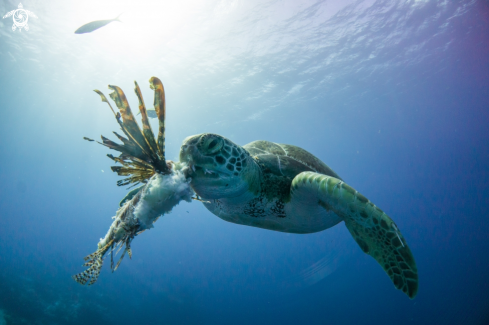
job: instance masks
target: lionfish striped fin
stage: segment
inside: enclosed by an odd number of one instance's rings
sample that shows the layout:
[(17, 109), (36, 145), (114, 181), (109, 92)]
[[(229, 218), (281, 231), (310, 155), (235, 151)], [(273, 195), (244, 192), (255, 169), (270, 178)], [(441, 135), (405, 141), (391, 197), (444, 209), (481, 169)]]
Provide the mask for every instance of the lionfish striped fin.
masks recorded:
[(115, 266), (116, 267), (112, 269), (112, 272), (116, 271), (118, 268), (124, 257), (127, 250), (127, 249), (128, 248), (124, 249), (123, 253), (122, 253), (120, 258)]
[[(117, 132), (113, 131), (113, 132), (119, 140), (123, 142), (124, 146), (132, 147), (135, 151), (136, 153), (138, 149), (141, 150), (141, 148), (137, 146), (136, 146), (129, 140), (121, 135), (120, 136)], [(141, 153), (143, 152), (141, 151), (140, 151)]]
[(106, 102), (107, 103), (114, 114), (116, 116), (117, 116), (116, 112), (115, 112), (110, 103), (107, 99), (105, 95), (100, 91), (96, 89), (93, 91), (95, 92), (101, 97), (102, 101), (102, 102)]
[(143, 135), (137, 123), (124, 93), (119, 87), (113, 85), (109, 85), (109, 88), (113, 90), (109, 95), (116, 104), (120, 112), (125, 131), (126, 131), (128, 136), (137, 146), (141, 148), (146, 159), (144, 160), (153, 160), (151, 156), (151, 151), (145, 140)]
[(163, 160), (164, 162), (164, 157), (158, 157), (158, 150), (157, 146), (151, 126), (148, 118), (146, 109), (142, 95), (139, 87), (136, 81), (134, 81), (135, 85), (135, 89), (134, 90), (138, 98), (139, 106), (139, 110), (141, 114), (143, 127), (143, 135), (155, 161), (158, 160)]
[(150, 88), (155, 91), (154, 100), (154, 106), (159, 122), (158, 142), (157, 140), (158, 150), (163, 161), (165, 161), (165, 127), (166, 107), (165, 94), (163, 85), (160, 79), (156, 78), (157, 77), (153, 77), (149, 79), (150, 84)]
[[(143, 153), (139, 145), (133, 141), (127, 139), (117, 134), (116, 135), (122, 142), (123, 140), (123, 145), (120, 145), (102, 136), (101, 136), (103, 141), (103, 145), (120, 152), (132, 156), (137, 157), (141, 159), (146, 159), (146, 157)], [(102, 102), (106, 102), (109, 106), (122, 130), (127, 137), (131, 138), (130, 134), (124, 124), (121, 120), (121, 115), (119, 112), (115, 112), (110, 103), (102, 92), (98, 90), (93, 90), (102, 98)], [(125, 140), (129, 141), (129, 143), (127, 143)]]
[(152, 176), (155, 172), (154, 167), (150, 164), (138, 159), (132, 156), (130, 160), (125, 160), (125, 156), (115, 157), (109, 154), (107, 156), (116, 162), (117, 162), (124, 166), (111, 166), (112, 171), (116, 172), (120, 176), (131, 176), (125, 179), (120, 180), (116, 183), (120, 186), (127, 185), (133, 183), (137, 183), (133, 185), (137, 185), (139, 183), (143, 183)]
[[(116, 113), (110, 103), (102, 92), (98, 90), (93, 90), (101, 97), (102, 101), (102, 102), (106, 102), (109, 106), (115, 117), (122, 130), (126, 135), (126, 136), (130, 138), (130, 134), (121, 120), (121, 114), (118, 112)], [(134, 156), (143, 158), (141, 152), (142, 149), (138, 146), (132, 143), (131, 142), (130, 148), (126, 148), (129, 153)], [(115, 135), (119, 138), (121, 138), (121, 136), (117, 134)], [(126, 142), (122, 140), (124, 144), (126, 144)], [(120, 151), (121, 150), (115, 149), (116, 150)], [(112, 94), (109, 95), (112, 97)], [(123, 138), (126, 140), (128, 139)], [(104, 139), (104, 137), (101, 138)], [(110, 89), (110, 84), (109, 87)], [(138, 149), (133, 149), (136, 148)]]
[[(112, 170), (122, 176), (130, 176), (117, 182), (118, 186), (128, 185), (134, 183), (145, 183), (156, 172), (163, 174), (167, 174), (171, 172), (171, 168), (165, 159), (165, 95), (163, 86), (161, 82), (158, 78), (152, 77), (150, 80), (150, 87), (155, 90), (154, 97), (154, 103), (159, 121), (159, 133), (156, 141), (150, 125), (146, 109), (140, 89), (136, 81), (135, 84), (135, 92), (138, 98), (139, 104), (139, 108), (142, 118), (142, 131), (137, 123), (124, 93), (119, 87), (110, 84), (108, 88), (114, 91), (110, 94), (120, 112), (115, 111), (103, 93), (98, 90), (94, 90), (101, 98), (103, 102), (107, 103), (112, 111), (123, 132), (125, 137), (115, 132), (116, 137), (123, 143), (121, 145), (102, 136), (102, 142), (97, 142), (109, 148), (120, 152), (122, 154), (118, 157), (107, 155), (112, 159), (123, 166), (111, 166)], [(89, 141), (93, 139), (84, 138)]]
[(135, 156), (140, 156), (137, 154), (139, 153), (134, 151), (132, 146), (122, 145), (119, 144), (101, 135), (102, 143), (101, 143), (97, 141), (97, 142), (109, 148), (120, 152), (127, 155), (137, 157)]

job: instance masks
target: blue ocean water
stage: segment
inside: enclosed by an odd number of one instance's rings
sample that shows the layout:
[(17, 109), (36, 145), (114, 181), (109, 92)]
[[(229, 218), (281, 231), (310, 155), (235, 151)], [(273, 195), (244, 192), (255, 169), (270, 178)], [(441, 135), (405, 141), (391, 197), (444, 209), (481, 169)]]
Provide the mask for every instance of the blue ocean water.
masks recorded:
[[(121, 1), (25, 0), (21, 5), (36, 15), (28, 17), (29, 30), (12, 31), (12, 16), (0, 20), (0, 184), (0, 324), (489, 324), (489, 218), (489, 129), (489, 2), (481, 1), (339, 1), (243, 0)], [(99, 238), (104, 236), (127, 189), (117, 187), (108, 148), (82, 140), (84, 136), (98, 139), (101, 134), (115, 139), (111, 132), (119, 128), (108, 106), (91, 90), (99, 89), (108, 94), (107, 84), (120, 86), (135, 109), (137, 105), (132, 82), (137, 79), (148, 107), (153, 95), (146, 80), (157, 75), (165, 86), (167, 101), (167, 158), (177, 160), (180, 144), (186, 136), (207, 132), (218, 133), (241, 145), (260, 139), (300, 146), (323, 160), (345, 180), (389, 214), (398, 225), (415, 256), (419, 272), (419, 293), (413, 301), (395, 287), (375, 260), (361, 251), (343, 224), (315, 234), (296, 235), (231, 224), (213, 216), (200, 202), (182, 203), (132, 242), (133, 259), (126, 258), (114, 274), (106, 264), (96, 285), (81, 286), (70, 277), (83, 270), (83, 257), (94, 251)], [(75, 35), (73, 31), (89, 21), (114, 17), (123, 12), (120, 20), (89, 34)], [(18, 1), (0, 1), (0, 16), (18, 8)]]

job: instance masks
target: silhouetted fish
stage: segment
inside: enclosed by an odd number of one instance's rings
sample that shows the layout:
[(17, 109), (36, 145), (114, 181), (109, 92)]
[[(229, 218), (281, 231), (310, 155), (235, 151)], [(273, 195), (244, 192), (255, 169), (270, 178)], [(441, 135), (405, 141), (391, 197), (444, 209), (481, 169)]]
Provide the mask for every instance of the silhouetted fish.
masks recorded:
[[(147, 109), (146, 112), (147, 112), (147, 116), (151, 118), (157, 118), (157, 115), (155, 109)], [(136, 114), (138, 115), (141, 113), (139, 112)]]
[(89, 33), (102, 27), (114, 21), (118, 21), (121, 22), (119, 19), (120, 15), (116, 17), (117, 18), (106, 20), (101, 20), (93, 21), (82, 26), (78, 28), (75, 32), (75, 34), (78, 34)]

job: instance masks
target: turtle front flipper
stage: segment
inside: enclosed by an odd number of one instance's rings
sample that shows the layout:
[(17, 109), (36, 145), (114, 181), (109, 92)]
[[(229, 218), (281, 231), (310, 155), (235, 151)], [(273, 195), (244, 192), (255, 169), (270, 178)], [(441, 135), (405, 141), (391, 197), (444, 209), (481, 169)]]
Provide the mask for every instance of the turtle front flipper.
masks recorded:
[(291, 187), (291, 195), (293, 200), (295, 191), (299, 194), (305, 190), (313, 196), (316, 192), (319, 205), (328, 211), (333, 211), (341, 217), (355, 240), (364, 252), (374, 257), (391, 279), (397, 289), (401, 290), (412, 299), (416, 296), (418, 289), (418, 276), (416, 264), (413, 255), (400, 231), (391, 218), (362, 195), (344, 182), (336, 178), (312, 172), (302, 172), (294, 178)]
[(119, 206), (121, 207), (127, 202), (131, 200), (139, 191), (143, 189), (144, 185), (142, 185), (138, 187), (133, 189), (127, 193), (125, 197), (120, 201)]

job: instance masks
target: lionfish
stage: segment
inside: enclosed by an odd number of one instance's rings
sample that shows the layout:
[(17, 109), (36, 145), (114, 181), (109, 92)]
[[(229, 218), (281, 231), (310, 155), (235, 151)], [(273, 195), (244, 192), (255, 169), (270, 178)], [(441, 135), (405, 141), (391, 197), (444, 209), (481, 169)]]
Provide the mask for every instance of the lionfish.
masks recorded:
[[(121, 153), (118, 157), (108, 154), (109, 158), (123, 166), (112, 166), (111, 169), (119, 175), (127, 177), (117, 182), (118, 186), (145, 184), (155, 175), (171, 175), (174, 163), (165, 159), (165, 121), (166, 109), (164, 88), (159, 78), (153, 77), (150, 80), (150, 88), (154, 90), (154, 106), (159, 125), (157, 141), (154, 136), (140, 89), (136, 81), (134, 89), (139, 101), (139, 109), (142, 119), (142, 131), (136, 121), (123, 91), (117, 86), (109, 85), (109, 89), (113, 90), (110, 96), (120, 111), (116, 113), (103, 93), (98, 90), (93, 90), (101, 97), (102, 101), (107, 103), (112, 111), (125, 136), (113, 132), (122, 144), (114, 142), (101, 135), (102, 142), (96, 142)], [(138, 191), (132, 190), (121, 203), (121, 207), (117, 212), (113, 222), (106, 236), (98, 244), (98, 249), (93, 253), (85, 257), (85, 265), (88, 269), (71, 277), (78, 283), (91, 285), (95, 283), (99, 277), (105, 255), (110, 252), (112, 273), (117, 269), (126, 253), (132, 258), (131, 243), (134, 237), (150, 227), (145, 226), (140, 224), (140, 220), (133, 215), (135, 207), (141, 199), (143, 189)], [(125, 246), (124, 250), (114, 267), (114, 257), (123, 246)], [(86, 141), (95, 141), (89, 138), (84, 137)], [(156, 221), (157, 217), (152, 222)]]

